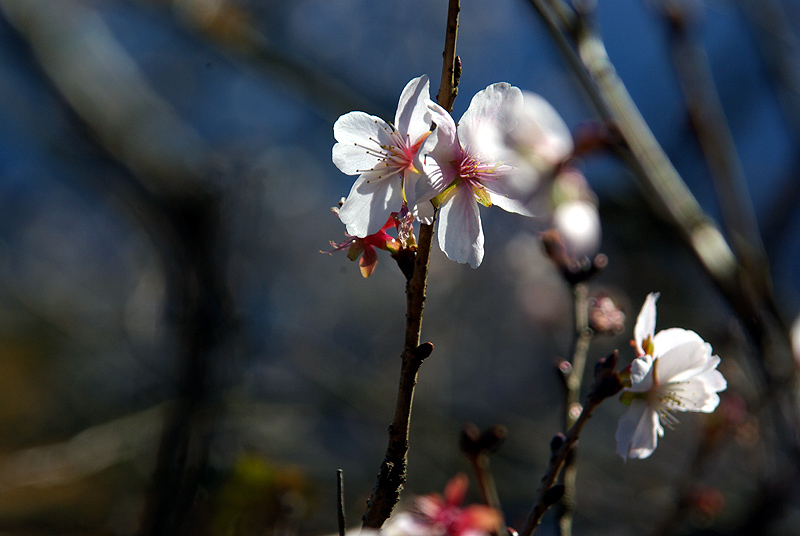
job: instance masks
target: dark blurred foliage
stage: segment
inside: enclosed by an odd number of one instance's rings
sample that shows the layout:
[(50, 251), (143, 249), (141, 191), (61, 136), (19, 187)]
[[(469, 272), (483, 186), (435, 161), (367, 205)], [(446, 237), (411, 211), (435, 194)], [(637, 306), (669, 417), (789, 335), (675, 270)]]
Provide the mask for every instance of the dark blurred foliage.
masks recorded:
[[(196, 534), (322, 534), (336, 531), (336, 468), (344, 469), (348, 522), (356, 526), (377, 472), (393, 407), (404, 319), (404, 277), (387, 255), (367, 281), (343, 255), (320, 255), (344, 230), (329, 210), (353, 183), (330, 163), (333, 120), (358, 108), (390, 119), (405, 82), (426, 72), (438, 87), (446, 1), (373, 2), (361, 0), (0, 0), (0, 531), (4, 534), (137, 534), (179, 522)], [(692, 328), (715, 346), (730, 387), (717, 414), (689, 417), (663, 439), (652, 459), (622, 463), (614, 453), (614, 428), (623, 408), (610, 402), (599, 408), (581, 439), (576, 533), (616, 535), (652, 533), (671, 514), (675, 485), (690, 464), (700, 438), (713, 432), (723, 417), (734, 423), (704, 465), (679, 531), (709, 534), (733, 533), (771, 492), (791, 499), (763, 525), (764, 534), (800, 534), (800, 505), (796, 481), (776, 490), (759, 486), (759, 476), (774, 460), (762, 445), (758, 417), (748, 413), (752, 349), (735, 318), (687, 252), (643, 201), (628, 171), (609, 155), (586, 155), (580, 165), (599, 198), (608, 267), (592, 286), (622, 303), (628, 323), (622, 334), (594, 340), (591, 361), (620, 347), (624, 366), (633, 356), (627, 345), (633, 320), (647, 292), (661, 291), (658, 326)], [(433, 252), (423, 337), (436, 347), (422, 368), (413, 419), (407, 496), (435, 491), (466, 465), (457, 443), (462, 423), (504, 424), (510, 435), (492, 463), (509, 524), (519, 526), (529, 508), (560, 422), (559, 387), (554, 364), (570, 347), (570, 292), (538, 242), (542, 222), (486, 209), (486, 260), (476, 271)], [(789, 320), (800, 310), (800, 235), (797, 88), (780, 80), (780, 60), (796, 71), (800, 4), (788, 1), (763, 3), (783, 10), (782, 31), (755, 2), (692, 2), (693, 25), (718, 86), (769, 255), (779, 305)], [(530, 6), (521, 0), (463, 1), (458, 47), (464, 70), (453, 116), (459, 117), (476, 91), (501, 79), (545, 96), (573, 129), (595, 118)], [(720, 210), (685, 110), (668, 47), (668, 25), (656, 0), (599, 2), (598, 17), (610, 56), (648, 122), (704, 208), (717, 218)], [(787, 43), (777, 59), (767, 46), (776, 35)]]

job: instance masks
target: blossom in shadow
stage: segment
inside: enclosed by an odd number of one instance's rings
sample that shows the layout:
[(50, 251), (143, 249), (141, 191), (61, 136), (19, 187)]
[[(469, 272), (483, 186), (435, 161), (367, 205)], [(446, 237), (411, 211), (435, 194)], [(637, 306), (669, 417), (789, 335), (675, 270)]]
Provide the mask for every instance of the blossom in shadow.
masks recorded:
[(646, 458), (652, 454), (657, 445), (658, 438), (664, 434), (664, 427), (674, 428), (679, 422), (673, 413), (690, 411), (709, 413), (714, 411), (720, 402), (718, 392), (726, 390), (727, 382), (717, 368), (721, 358), (712, 354), (712, 347), (693, 331), (677, 328), (671, 328), (655, 333), (657, 293), (651, 293), (647, 297), (635, 323), (633, 344), (638, 355), (624, 373), (629, 385), (621, 394), (621, 401), (629, 405), (629, 409), (620, 420), (616, 431), (617, 453), (624, 458)]

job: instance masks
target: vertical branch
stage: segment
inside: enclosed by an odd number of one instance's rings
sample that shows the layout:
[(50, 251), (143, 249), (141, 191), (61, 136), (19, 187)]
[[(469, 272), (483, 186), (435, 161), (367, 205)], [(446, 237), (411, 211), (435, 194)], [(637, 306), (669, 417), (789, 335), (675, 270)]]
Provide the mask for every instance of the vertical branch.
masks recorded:
[(342, 469), (337, 469), (337, 510), (338, 532), (339, 536), (345, 536), (346, 530), (344, 495), (343, 482), (343, 473)]
[(211, 354), (218, 345), (225, 325), (225, 302), (222, 279), (218, 267), (215, 235), (218, 227), (218, 199), (212, 196), (206, 199), (171, 199), (167, 215), (174, 232), (174, 243), (165, 253), (177, 261), (171, 279), (176, 289), (178, 338), (180, 343), (178, 391), (175, 406), (165, 421), (155, 471), (141, 530), (142, 534), (153, 536), (182, 534), (196, 496), (196, 491), (207, 453), (208, 440), (203, 421), (210, 392), (208, 369)]
[(443, 53), (443, 64), (441, 81), (439, 91), (437, 95), (437, 101), (442, 107), (448, 111), (452, 111), (453, 106), (457, 93), (457, 87), (460, 74), (460, 62), (455, 53), (456, 49), (457, 33), (459, 24), (458, 20), (460, 9), (460, 0), (449, 0), (445, 43), (445, 47)]
[[(389, 429), (389, 441), (376, 484), (369, 499), (362, 519), (364, 528), (380, 528), (390, 515), (398, 500), (407, 476), (407, 458), (410, 422), (414, 391), (419, 369), (424, 359), (431, 354), (434, 346), (430, 343), (420, 344), (422, 323), (426, 292), (430, 251), (432, 244), (434, 223), (421, 225), (413, 273), (406, 286), (407, 304), (405, 342), (401, 358), (401, 369), (394, 417)], [(456, 95), (459, 72), (455, 51), (460, 5), (459, 0), (450, 0), (449, 4), (441, 84), (437, 97), (438, 103), (450, 111)]]
[[(574, 426), (581, 411), (580, 400), (580, 394), (588, 350), (593, 334), (588, 322), (588, 287), (586, 283), (578, 283), (573, 286), (573, 309), (575, 324), (574, 345), (572, 353), (570, 372), (566, 379), (564, 430), (568, 430)], [(576, 451), (575, 450), (565, 459), (562, 477), (562, 482), (564, 486), (564, 493), (560, 503), (558, 514), (559, 520), (559, 527), (561, 536), (570, 536), (572, 532), (572, 521), (576, 506), (576, 488), (577, 468), (575, 464), (576, 460)]]

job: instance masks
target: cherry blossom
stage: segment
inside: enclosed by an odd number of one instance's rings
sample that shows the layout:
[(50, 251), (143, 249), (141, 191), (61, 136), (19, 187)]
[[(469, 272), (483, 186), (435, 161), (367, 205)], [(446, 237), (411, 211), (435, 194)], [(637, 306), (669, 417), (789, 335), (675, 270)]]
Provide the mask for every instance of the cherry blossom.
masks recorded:
[(630, 386), (623, 391), (620, 399), (630, 406), (619, 422), (616, 434), (617, 452), (622, 458), (646, 458), (652, 454), (657, 445), (658, 438), (664, 434), (664, 427), (674, 428), (679, 422), (673, 413), (690, 411), (709, 413), (715, 410), (720, 400), (717, 393), (726, 389), (728, 383), (716, 368), (720, 362), (720, 358), (712, 353), (712, 347), (693, 331), (677, 328), (671, 328), (655, 333), (657, 293), (650, 293), (647, 298), (638, 316), (634, 329), (634, 344), (638, 356), (628, 368)]
[(466, 495), (469, 480), (465, 474), (460, 473), (448, 482), (443, 497), (437, 494), (418, 497), (410, 511), (397, 514), (381, 532), (385, 536), (487, 536), (497, 530), (502, 518), (497, 510), (484, 505), (472, 505), (462, 508), (461, 505)]
[(521, 193), (532, 193), (541, 185), (542, 179), (552, 176), (556, 168), (572, 156), (574, 146), (570, 130), (553, 106), (538, 94), (523, 90), (523, 105), (520, 112), (517, 126), (505, 137), (504, 142), (507, 147), (516, 153), (516, 169), (509, 178), (511, 187)]
[(347, 249), (348, 251), (347, 256), (352, 262), (360, 257), (359, 266), (363, 277), (367, 278), (374, 272), (377, 262), (377, 253), (374, 248), (382, 249), (394, 253), (398, 252), (403, 246), (400, 241), (394, 238), (386, 232), (386, 230), (397, 225), (397, 221), (393, 213), (381, 229), (374, 233), (362, 238), (346, 234), (347, 239), (340, 243), (330, 242), (333, 249), (324, 253), (330, 254)]
[(451, 116), (439, 105), (430, 101), (428, 107), (437, 126), (433, 137), (437, 141), (425, 160), (426, 170), (434, 187), (441, 192), (434, 200), (441, 208), (439, 220), (438, 239), (440, 247), (451, 260), (462, 263), (468, 263), (474, 268), (481, 264), (484, 253), (484, 239), (478, 204), (486, 206), (496, 205), (505, 210), (529, 216), (533, 215), (509, 185), (509, 176), (513, 169), (513, 161), (505, 162), (501, 158), (511, 158), (511, 151), (507, 150), (504, 140), (516, 125), (523, 102), (522, 91), (507, 83), (496, 83), (477, 93), (457, 126)]
[(421, 152), (431, 132), (431, 114), (427, 107), (429, 99), (429, 79), (424, 75), (410, 81), (401, 94), (393, 125), (380, 118), (357, 110), (343, 115), (334, 123), (334, 136), (337, 141), (332, 150), (332, 162), (347, 175), (359, 175), (339, 212), (340, 217), (350, 235), (364, 237), (376, 232), (393, 212), (399, 212), (405, 200), (420, 221), (429, 223), (433, 216), (433, 208), (429, 201), (436, 193), (422, 171)]

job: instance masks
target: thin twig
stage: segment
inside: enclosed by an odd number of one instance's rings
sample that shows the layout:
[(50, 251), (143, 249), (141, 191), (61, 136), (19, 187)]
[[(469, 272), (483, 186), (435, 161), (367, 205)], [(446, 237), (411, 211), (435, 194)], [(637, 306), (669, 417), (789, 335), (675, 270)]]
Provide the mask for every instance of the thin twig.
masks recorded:
[(508, 531), (502, 512), (499, 496), (490, 467), (490, 454), (497, 451), (507, 436), (507, 429), (503, 426), (494, 426), (482, 432), (472, 423), (468, 423), (462, 430), (460, 445), (461, 451), (469, 460), (475, 475), (482, 501), (488, 506), (495, 509), (499, 513), (496, 534), (500, 536), (506, 535)]
[(346, 529), (345, 508), (343, 481), (343, 473), (342, 469), (337, 469), (337, 512), (338, 530), (339, 536), (345, 536)]
[[(800, 40), (791, 26), (792, 18), (780, 0), (738, 0), (737, 4), (743, 11), (747, 22), (751, 26), (753, 35), (783, 112), (783, 117), (796, 149), (800, 145)], [(800, 182), (797, 171), (799, 159), (795, 156), (794, 163), (780, 185), (773, 189), (771, 206), (762, 213), (767, 217), (763, 220), (762, 234), (767, 252), (780, 252), (783, 248), (790, 223), (800, 207)]]
[(534, 530), (538, 527), (545, 512), (560, 499), (561, 493), (552, 493), (558, 488), (554, 485), (565, 464), (568, 457), (572, 452), (578, 440), (582, 430), (596, 408), (602, 401), (618, 392), (621, 388), (618, 377), (614, 371), (618, 358), (616, 350), (606, 358), (598, 363), (595, 369), (596, 380), (594, 389), (589, 393), (586, 403), (573, 425), (564, 436), (558, 435), (558, 443), (550, 445), (554, 447), (547, 471), (542, 478), (535, 503), (528, 517), (525, 527), (519, 536), (531, 536)]
[(673, 61), (686, 103), (689, 116), (714, 183), (722, 213), (722, 220), (733, 251), (752, 277), (754, 284), (770, 285), (770, 276), (766, 267), (767, 261), (751, 199), (747, 188), (746, 179), (710, 68), (707, 56), (699, 40), (693, 37), (691, 27), (693, 20), (692, 8), (679, 0), (664, 0), (663, 8), (670, 27), (670, 42)]
[[(393, 421), (389, 428), (389, 441), (385, 457), (378, 476), (378, 481), (367, 503), (367, 509), (362, 518), (364, 528), (380, 528), (390, 515), (397, 502), (406, 479), (409, 432), (413, 396), (419, 369), (424, 359), (429, 356), (433, 348), (431, 343), (420, 344), (422, 323), (426, 292), (430, 251), (432, 244), (434, 223), (421, 225), (413, 273), (406, 286), (407, 304), (405, 341), (401, 361), (400, 379)], [(457, 80), (459, 75), (455, 51), (460, 5), (459, 0), (450, 0), (449, 4), (441, 85), (437, 98), (439, 104), (450, 111), (457, 92)]]
[(449, 0), (445, 43), (445, 47), (443, 53), (443, 63), (442, 74), (439, 92), (437, 94), (437, 101), (442, 107), (448, 111), (452, 111), (453, 106), (457, 93), (458, 80), (460, 76), (460, 64), (455, 53), (456, 49), (457, 35), (459, 23), (460, 0)]
[[(586, 283), (579, 283), (573, 286), (573, 304), (575, 323), (575, 338), (571, 361), (571, 367), (569, 375), (566, 379), (564, 429), (569, 430), (577, 421), (577, 413), (580, 409), (580, 394), (588, 350), (593, 333), (588, 324), (588, 287)], [(559, 527), (561, 536), (570, 536), (572, 532), (572, 521), (576, 506), (575, 496), (577, 471), (576, 466), (576, 452), (574, 451), (565, 461), (562, 480), (564, 487), (564, 494), (559, 504)]]

